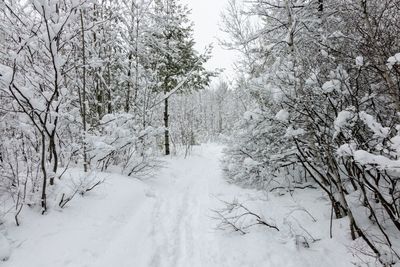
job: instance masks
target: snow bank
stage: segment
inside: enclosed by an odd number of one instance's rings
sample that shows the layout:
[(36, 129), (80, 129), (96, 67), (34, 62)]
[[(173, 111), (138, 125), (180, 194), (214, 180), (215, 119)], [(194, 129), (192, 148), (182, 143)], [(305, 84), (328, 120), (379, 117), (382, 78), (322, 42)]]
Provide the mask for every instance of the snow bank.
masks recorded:
[[(11, 217), (8, 223), (7, 236), (11, 244), (19, 244), (12, 248), (12, 254), (8, 261), (0, 264), (1, 267), (30, 267), (87, 266), (100, 266), (93, 263), (108, 250), (111, 241), (119, 236), (130, 235), (123, 231), (124, 226), (131, 224), (140, 218), (144, 213), (138, 210), (146, 200), (151, 198), (145, 196), (149, 187), (142, 182), (122, 175), (106, 173), (96, 173), (97, 178), (105, 179), (105, 183), (82, 196), (78, 193), (71, 202), (64, 209), (56, 208), (50, 209), (44, 217), (35, 209), (25, 208), (20, 216), (21, 227), (14, 226)], [(9, 256), (9, 250), (2, 240), (0, 235), (0, 256)], [(72, 174), (83, 176), (73, 169)], [(128, 266), (115, 264), (110, 266)], [(141, 240), (134, 240), (134, 242), (141, 242)], [(141, 266), (133, 264), (129, 266)]]

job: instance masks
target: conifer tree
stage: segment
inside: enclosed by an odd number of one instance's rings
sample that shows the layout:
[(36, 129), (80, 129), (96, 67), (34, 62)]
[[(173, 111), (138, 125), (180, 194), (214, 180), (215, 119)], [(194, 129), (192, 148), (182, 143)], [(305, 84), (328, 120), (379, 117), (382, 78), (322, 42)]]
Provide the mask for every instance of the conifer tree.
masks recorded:
[(157, 86), (153, 90), (164, 94), (164, 105), (165, 151), (166, 156), (170, 154), (169, 127), (169, 97), (176, 92), (189, 92), (195, 90), (201, 89), (208, 85), (214, 73), (205, 70), (204, 65), (210, 57), (209, 51), (201, 56), (194, 48), (195, 43), (192, 35), (193, 31), (193, 27), (188, 18), (189, 10), (175, 0), (159, 0), (155, 2), (155, 14), (156, 18), (154, 21), (158, 26), (158, 30), (149, 41), (149, 46), (152, 52), (153, 59), (149, 66), (155, 73), (157, 81)]

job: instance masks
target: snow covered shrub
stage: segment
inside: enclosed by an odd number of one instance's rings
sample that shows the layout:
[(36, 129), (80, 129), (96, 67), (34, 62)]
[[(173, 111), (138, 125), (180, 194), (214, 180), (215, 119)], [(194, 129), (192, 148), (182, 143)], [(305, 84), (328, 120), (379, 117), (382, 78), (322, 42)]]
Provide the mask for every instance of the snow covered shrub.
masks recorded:
[[(0, 201), (3, 207), (8, 207), (13, 212), (17, 224), (19, 224), (18, 219), (18, 215), (21, 211), (24, 205), (36, 203), (38, 201), (37, 194), (40, 190), (41, 181), (40, 180), (40, 171), (39, 167), (40, 158), (37, 146), (38, 142), (34, 132), (30, 135), (26, 132), (19, 131), (12, 127), (4, 127), (8, 132), (0, 131)], [(4, 126), (5, 122), (1, 125)]]
[[(372, 88), (378, 88), (376, 84), (370, 83), (375, 74), (366, 68), (340, 65), (327, 73), (319, 73), (315, 76), (311, 75), (305, 84), (304, 92), (308, 97), (296, 103), (297, 109), (289, 108), (292, 114), (300, 111), (307, 115), (294, 121), (297, 125), (305, 130), (305, 134), (300, 138), (294, 138), (297, 146), (299, 160), (309, 175), (329, 197), (332, 203), (332, 208), (337, 218), (348, 217), (352, 239), (361, 238), (367, 245), (366, 254), (375, 254), (381, 263), (389, 265), (398, 260), (398, 245), (393, 243), (394, 232), (388, 228), (398, 228), (397, 224), (398, 213), (396, 196), (398, 192), (397, 185), (397, 175), (391, 171), (379, 169), (376, 164), (388, 153), (394, 149), (390, 146), (391, 140), (397, 131), (395, 126), (399, 120), (387, 107), (391, 106), (391, 100), (384, 91), (373, 96)], [(392, 226), (388, 227), (387, 221), (392, 221)], [(294, 100), (289, 105), (294, 106)], [(388, 127), (382, 127), (383, 122)], [(394, 158), (398, 156), (391, 154)]]
[[(38, 159), (38, 164), (32, 172), (37, 172), (36, 167), (40, 166), (39, 170), (40, 184), (40, 201), (44, 213), (47, 209), (46, 200), (46, 190), (48, 185), (53, 185), (55, 180), (59, 178), (60, 156), (62, 152), (63, 140), (60, 140), (60, 114), (66, 112), (64, 104), (68, 102), (70, 86), (68, 82), (66, 69), (71, 69), (71, 58), (68, 53), (72, 48), (73, 32), (77, 31), (77, 24), (73, 22), (78, 18), (77, 10), (83, 6), (83, 1), (65, 1), (61, 6), (55, 1), (28, 1), (24, 4), (16, 3), (9, 3), (8, 8), (2, 10), (2, 15), (9, 16), (9, 23), (5, 32), (8, 42), (2, 43), (2, 49), (7, 51), (2, 59), (8, 67), (9, 71), (4, 77), (8, 77), (1, 88), (2, 95), (8, 100), (1, 104), (6, 106), (7, 113), (21, 114), (15, 119), (17, 131), (14, 140), (18, 140), (17, 148), (28, 146), (34, 153), (27, 154), (21, 153), (20, 157), (30, 157)], [(37, 185), (33, 184), (34, 191)], [(3, 19), (1, 23), (6, 23)]]
[(271, 189), (276, 186), (291, 186), (292, 183), (302, 182), (303, 175), (299, 175), (298, 171), (300, 171), (296, 162), (296, 150), (294, 144), (290, 138), (293, 133), (293, 129), (288, 131), (285, 126), (287, 125), (289, 118), (286, 111), (282, 110), (277, 113), (271, 111), (267, 106), (264, 111), (259, 109), (252, 111), (247, 111), (244, 116), (238, 123), (236, 127), (235, 133), (228, 144), (228, 148), (225, 150), (224, 167), (226, 177), (229, 181), (246, 186), (265, 189), (267, 188)]
[(74, 170), (69, 170), (62, 180), (58, 180), (55, 186), (51, 188), (49, 199), (53, 202), (53, 206), (57, 206), (57, 205), (61, 208), (63, 208), (72, 200), (78, 195), (83, 196), (88, 192), (91, 191), (104, 182), (105, 180), (97, 175), (95, 171), (91, 171), (90, 173), (84, 173), (81, 171), (76, 169)]
[(139, 177), (151, 176), (160, 164), (157, 158), (156, 138), (161, 135), (162, 129), (154, 128), (150, 126), (144, 129), (138, 123), (134, 115), (126, 113), (110, 114), (104, 116), (100, 122), (99, 131), (88, 135), (89, 153), (92, 164), (99, 167), (103, 170), (107, 170), (111, 166), (116, 166), (120, 168), (125, 175)]
[[(69, 167), (84, 166), (85, 171), (89, 171), (88, 164), (92, 158), (94, 169), (98, 165), (105, 168), (111, 164), (121, 166), (127, 175), (150, 174), (157, 162), (152, 159), (158, 154), (153, 149), (154, 137), (159, 131), (141, 125), (151, 125), (151, 110), (157, 95), (148, 93), (150, 84), (154, 83), (153, 75), (143, 71), (141, 59), (147, 58), (138, 40), (130, 37), (126, 40), (127, 32), (139, 35), (145, 30), (140, 28), (133, 30), (134, 25), (121, 26), (121, 21), (132, 21), (126, 17), (137, 13), (126, 6), (124, 10), (120, 5), (83, 1), (67, 0), (37, 1), (29, 0), (24, 2), (12, 1), (3, 1), (0, 10), (0, 55), (0, 178), (1, 198), (7, 198), (7, 205), (15, 206), (18, 213), (24, 205), (36, 206), (39, 202), (44, 213), (47, 209), (47, 202), (57, 202), (58, 198), (52, 193), (63, 191), (56, 185), (62, 183), (63, 175)], [(129, 115), (131, 111), (141, 118), (133, 120)], [(132, 55), (134, 50), (142, 55)], [(145, 13), (143, 20), (150, 19)], [(109, 121), (110, 125), (100, 124)], [(123, 118), (122, 112), (128, 114)], [(139, 4), (136, 9), (143, 8)]]
[[(7, 213), (12, 213), (18, 225), (18, 216), (24, 205), (29, 205), (41, 200), (37, 193), (40, 191), (41, 182), (40, 171), (40, 138), (37, 132), (33, 127), (28, 117), (23, 113), (6, 112), (0, 111), (0, 201), (1, 205), (0, 218)], [(9, 94), (5, 89), (10, 80), (10, 69), (0, 65), (0, 99), (9, 99)], [(2, 102), (4, 110), (12, 110), (14, 102)]]
[[(370, 234), (371, 230), (365, 232), (367, 237), (378, 254), (382, 262), (398, 262), (400, 245), (393, 237), (399, 234), (400, 228), (399, 220), (400, 216), (400, 164), (399, 160), (400, 146), (399, 124), (389, 125), (385, 127), (372, 116), (363, 111), (357, 112), (341, 111), (337, 118), (345, 118), (337, 129), (341, 133), (345, 133), (347, 143), (342, 144), (337, 150), (337, 155), (341, 158), (344, 169), (343, 175), (353, 186), (348, 190), (353, 192), (347, 197), (352, 209), (357, 213), (357, 221), (362, 229), (372, 228), (370, 224), (364, 222), (373, 221), (374, 235)], [(362, 206), (358, 205), (361, 199)]]
[[(348, 217), (352, 240), (362, 240), (366, 248), (363, 253), (372, 256), (384, 266), (390, 266), (400, 261), (400, 244), (397, 238), (399, 227), (399, 182), (397, 144), (400, 106), (399, 69), (398, 53), (400, 49), (400, 30), (397, 26), (400, 7), (396, 1), (351, 1), (282, 1), (278, 4), (272, 1), (260, 1), (244, 5), (244, 13), (233, 0), (228, 11), (226, 29), (233, 39), (228, 45), (243, 52), (243, 59), (240, 63), (246, 78), (250, 82), (261, 77), (263, 82), (254, 87), (256, 92), (252, 94), (259, 111), (255, 123), (242, 123), (242, 133), (235, 136), (227, 153), (230, 172), (229, 176), (241, 184), (269, 181), (271, 159), (282, 154), (278, 148), (290, 150), (295, 144), (294, 156), (288, 161), (301, 165), (308, 179), (312, 180), (329, 198), (336, 218)], [(290, 120), (278, 131), (270, 131), (278, 126), (271, 121), (275, 112), (277, 119)], [(251, 14), (258, 23), (240, 14)], [(274, 101), (265, 101), (267, 92)], [(259, 14), (268, 14), (267, 18)]]

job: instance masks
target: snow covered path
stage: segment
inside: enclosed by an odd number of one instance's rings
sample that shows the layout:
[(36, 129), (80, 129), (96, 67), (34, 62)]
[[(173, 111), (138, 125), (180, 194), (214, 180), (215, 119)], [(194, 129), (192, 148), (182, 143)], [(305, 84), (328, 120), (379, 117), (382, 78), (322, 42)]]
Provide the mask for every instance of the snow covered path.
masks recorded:
[(218, 247), (213, 240), (215, 223), (209, 218), (211, 205), (215, 200), (214, 195), (222, 185), (219, 163), (219, 156), (221, 152), (221, 147), (202, 147), (201, 155), (193, 156), (185, 160), (169, 160), (169, 166), (163, 172), (160, 178), (155, 180), (146, 194), (151, 199), (141, 207), (140, 216), (134, 216), (122, 231), (118, 238), (113, 241), (105, 255), (98, 260), (97, 266), (111, 266), (117, 262), (119, 266), (161, 266), (165, 267), (192, 266), (224, 266), (224, 260), (219, 258)]
[[(261, 227), (244, 236), (215, 229), (217, 222), (211, 218), (212, 214), (211, 210), (221, 205), (218, 199), (231, 200), (237, 197), (242, 200), (252, 201), (272, 216), (267, 218), (280, 224), (288, 218), (287, 213), (297, 205), (292, 198), (279, 197), (279, 201), (267, 200), (262, 193), (243, 189), (228, 184), (223, 180), (219, 160), (222, 154), (222, 147), (215, 145), (205, 145), (196, 148), (194, 154), (188, 158), (171, 158), (156, 179), (144, 182), (114, 174), (99, 174), (107, 177), (107, 183), (83, 198), (77, 198), (64, 210), (53, 210), (46, 216), (40, 216), (37, 211), (26, 210), (22, 217), (24, 224), (20, 227), (10, 227), (5, 236), (12, 242), (13, 251), (10, 260), (0, 265), (6, 267), (151, 267), (242, 267), (263, 266), (267, 267), (351, 266), (346, 256), (347, 252), (343, 245), (334, 240), (323, 240), (310, 249), (298, 249), (292, 237), (284, 231), (278, 232)], [(318, 219), (323, 228), (317, 226), (310, 232), (317, 237), (326, 237), (328, 233), (329, 207), (324, 217)], [(306, 224), (311, 224), (309, 217), (297, 218)], [(314, 202), (315, 195), (311, 195), (308, 202)], [(345, 227), (346, 222), (339, 222), (338, 227)]]

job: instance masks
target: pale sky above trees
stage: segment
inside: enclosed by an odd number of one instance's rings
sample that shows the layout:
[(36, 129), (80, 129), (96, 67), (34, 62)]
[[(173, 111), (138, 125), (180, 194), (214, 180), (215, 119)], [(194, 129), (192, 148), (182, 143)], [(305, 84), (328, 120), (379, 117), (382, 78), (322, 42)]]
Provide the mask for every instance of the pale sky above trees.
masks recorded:
[(206, 65), (210, 68), (222, 68), (226, 69), (225, 74), (231, 76), (232, 74), (232, 66), (235, 56), (234, 52), (226, 50), (219, 46), (218, 42), (218, 38), (223, 39), (223, 33), (220, 29), (221, 23), (221, 15), (229, 0), (182, 0), (182, 3), (186, 3), (192, 11), (191, 18), (195, 24), (194, 31), (194, 36), (197, 43), (196, 46), (198, 51), (204, 51), (204, 47), (211, 43), (214, 43), (213, 56)]

